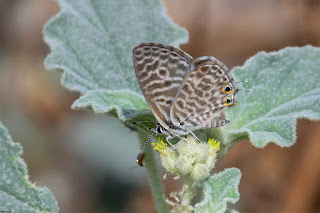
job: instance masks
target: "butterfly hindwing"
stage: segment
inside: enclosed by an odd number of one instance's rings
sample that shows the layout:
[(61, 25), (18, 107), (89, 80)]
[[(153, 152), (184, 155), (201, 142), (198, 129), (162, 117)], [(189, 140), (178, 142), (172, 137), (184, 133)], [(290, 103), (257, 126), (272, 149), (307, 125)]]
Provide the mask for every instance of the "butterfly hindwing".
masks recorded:
[[(182, 126), (192, 131), (198, 129), (208, 127), (215, 127), (224, 125), (229, 122), (223, 118), (217, 117), (221, 111), (233, 105), (233, 103), (227, 106), (224, 102), (225, 98), (230, 97), (234, 97), (236, 89), (235, 87), (235, 83), (229, 71), (225, 65), (213, 57), (203, 57), (194, 60), (193, 65), (194, 69), (189, 72), (181, 86), (181, 87), (176, 96), (170, 111), (170, 117), (173, 125)], [(223, 92), (223, 86), (230, 84), (234, 92)]]

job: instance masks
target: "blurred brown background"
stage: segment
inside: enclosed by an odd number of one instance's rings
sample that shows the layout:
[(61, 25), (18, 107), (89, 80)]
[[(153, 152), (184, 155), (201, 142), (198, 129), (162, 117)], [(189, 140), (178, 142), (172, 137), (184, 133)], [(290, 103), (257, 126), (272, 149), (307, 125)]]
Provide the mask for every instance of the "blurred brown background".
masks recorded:
[[(59, 8), (54, 0), (1, 0), (0, 5), (0, 120), (8, 129), (14, 140), (20, 142), (24, 148), (23, 157), (28, 166), (31, 181), (36, 182), (38, 186), (47, 186), (53, 193), (59, 204), (61, 212), (154, 212), (154, 206), (143, 168), (134, 168), (136, 155), (139, 149), (136, 136), (124, 128), (116, 119), (87, 112), (72, 111), (69, 106), (78, 97), (77, 93), (68, 91), (60, 85), (60, 74), (56, 72), (46, 71), (42, 63), (49, 50), (42, 38), (42, 27), (50, 17), (58, 12)], [(320, 47), (320, 7), (319, 0), (208, 0), (164, 0), (169, 14), (176, 23), (188, 29), (190, 36), (190, 42), (180, 47), (195, 57), (212, 54), (231, 68), (237, 65), (242, 65), (247, 58), (262, 50), (269, 51), (278, 50), (287, 46), (301, 46), (309, 44)], [(243, 174), (240, 185), (240, 201), (233, 207), (241, 212), (300, 212), (320, 212), (320, 122), (299, 120), (297, 126), (297, 140), (294, 146), (283, 149), (271, 143), (263, 149), (257, 149), (247, 141), (236, 144), (217, 165), (217, 172), (233, 166), (239, 168)], [(176, 189), (176, 182), (170, 178), (165, 182), (167, 191)]]

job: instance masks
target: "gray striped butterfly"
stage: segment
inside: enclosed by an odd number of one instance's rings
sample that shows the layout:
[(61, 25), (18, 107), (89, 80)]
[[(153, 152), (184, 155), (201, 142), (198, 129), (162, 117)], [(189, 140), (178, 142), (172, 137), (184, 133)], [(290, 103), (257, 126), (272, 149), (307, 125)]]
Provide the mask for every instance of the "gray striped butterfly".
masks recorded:
[(239, 90), (230, 72), (226, 66), (215, 58), (210, 56), (201, 57), (194, 60), (190, 55), (178, 48), (161, 44), (151, 43), (142, 43), (133, 48), (133, 62), (137, 79), (143, 94), (150, 109), (158, 122), (157, 126), (151, 130), (155, 133), (168, 135), (167, 141), (173, 137), (181, 137), (182, 135), (193, 134), (193, 131), (204, 128), (219, 127), (227, 124), (229, 121), (219, 116), (222, 111), (234, 105), (236, 98), (236, 94)]

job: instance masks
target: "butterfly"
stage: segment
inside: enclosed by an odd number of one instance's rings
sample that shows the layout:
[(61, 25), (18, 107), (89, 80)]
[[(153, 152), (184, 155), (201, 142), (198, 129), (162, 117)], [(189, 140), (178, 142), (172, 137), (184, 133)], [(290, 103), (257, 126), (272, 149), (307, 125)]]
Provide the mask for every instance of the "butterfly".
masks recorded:
[(200, 57), (194, 60), (190, 55), (178, 48), (161, 44), (153, 43), (141, 43), (133, 48), (133, 62), (137, 79), (148, 106), (158, 122), (156, 126), (152, 131), (156, 133), (168, 135), (167, 141), (173, 137), (191, 134), (197, 129), (218, 127), (226, 125), (229, 121), (219, 116), (222, 111), (234, 105), (236, 100), (236, 95), (239, 90), (234, 79), (226, 66), (215, 58), (211, 56)]

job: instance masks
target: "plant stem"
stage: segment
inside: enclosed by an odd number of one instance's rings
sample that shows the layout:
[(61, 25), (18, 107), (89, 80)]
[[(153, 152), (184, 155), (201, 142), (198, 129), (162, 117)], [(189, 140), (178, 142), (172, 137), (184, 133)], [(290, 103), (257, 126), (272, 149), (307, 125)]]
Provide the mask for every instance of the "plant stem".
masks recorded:
[[(170, 211), (166, 202), (166, 199), (161, 181), (158, 174), (157, 169), (156, 163), (153, 150), (151, 145), (149, 143), (145, 148), (145, 157), (144, 161), (146, 170), (147, 168), (148, 180), (151, 190), (155, 203), (155, 207), (158, 213), (166, 213)], [(146, 133), (141, 131), (139, 134), (140, 142), (140, 146), (142, 147), (146, 141), (148, 136)]]

